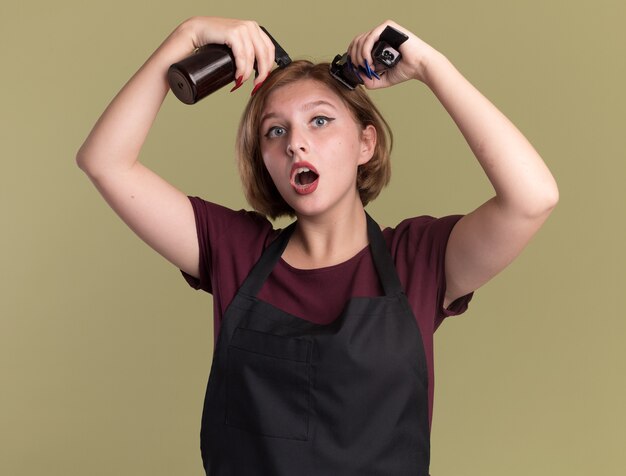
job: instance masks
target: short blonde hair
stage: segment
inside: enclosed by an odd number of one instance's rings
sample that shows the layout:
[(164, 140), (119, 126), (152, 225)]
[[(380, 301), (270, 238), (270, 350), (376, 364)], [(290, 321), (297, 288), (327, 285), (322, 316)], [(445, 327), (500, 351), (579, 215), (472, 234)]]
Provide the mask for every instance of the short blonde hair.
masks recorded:
[(297, 60), (284, 68), (274, 70), (259, 90), (249, 101), (240, 121), (236, 142), (236, 158), (246, 198), (250, 205), (259, 212), (273, 219), (285, 215), (294, 216), (294, 211), (281, 196), (263, 162), (260, 145), (260, 120), (268, 95), (277, 88), (305, 79), (312, 79), (325, 85), (337, 94), (351, 112), (362, 130), (369, 125), (375, 126), (377, 140), (373, 156), (368, 162), (359, 166), (356, 185), (362, 202), (364, 206), (378, 196), (383, 187), (389, 183), (391, 173), (390, 160), (393, 138), (390, 127), (362, 87), (350, 90), (331, 76), (329, 72), (329, 63), (314, 63), (304, 60)]

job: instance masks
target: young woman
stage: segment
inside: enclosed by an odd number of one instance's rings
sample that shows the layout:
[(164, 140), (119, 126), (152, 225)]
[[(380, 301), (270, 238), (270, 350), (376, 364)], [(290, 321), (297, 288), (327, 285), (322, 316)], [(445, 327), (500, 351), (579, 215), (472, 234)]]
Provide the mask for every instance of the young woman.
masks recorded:
[[(271, 73), (275, 48), (255, 22), (196, 16), (180, 24), (111, 102), (80, 150), (76, 160), (114, 210), (148, 244), (179, 268), (192, 286), (213, 293), (216, 347), (202, 415), (201, 450), (207, 475), (428, 475), (433, 388), (432, 337), (444, 317), (464, 312), (473, 292), (504, 268), (521, 252), (558, 202), (558, 189), (547, 167), (522, 134), (437, 51), (391, 20), (355, 38), (347, 50), (356, 65), (374, 64), (369, 53), (387, 24), (410, 36), (400, 49), (404, 59), (379, 79), (364, 78), (366, 89), (388, 87), (404, 81), (420, 81), (430, 88), (455, 121), (495, 189), (495, 196), (466, 216), (408, 218), (393, 228), (381, 229), (363, 209), (389, 180), (390, 131), (361, 86), (351, 91), (330, 76), (327, 65), (299, 61)], [(137, 161), (138, 154), (167, 91), (166, 68), (206, 43), (227, 44), (233, 51), (237, 66), (235, 90), (252, 77), (255, 60), (258, 71), (252, 97), (242, 119), (237, 140), (237, 156), (247, 198), (257, 212), (234, 211), (178, 191)], [(267, 219), (287, 214), (297, 218), (286, 230), (275, 230)]]

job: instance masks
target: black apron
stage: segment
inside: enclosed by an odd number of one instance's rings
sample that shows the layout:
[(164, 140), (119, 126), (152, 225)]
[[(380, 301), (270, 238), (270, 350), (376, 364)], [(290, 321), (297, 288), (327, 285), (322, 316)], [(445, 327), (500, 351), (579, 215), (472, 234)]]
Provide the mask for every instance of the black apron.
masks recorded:
[(428, 414), (428, 379), (426, 359), (420, 332), (403, 290), (379, 226), (367, 215), (369, 246), (385, 295), (377, 297), (352, 297), (337, 320), (327, 325), (320, 325), (289, 314), (255, 297), (285, 249), (295, 225), (291, 224), (267, 247), (226, 310), (214, 354), (203, 410), (201, 434), (201, 450), (206, 476), (427, 476), (430, 456), (430, 436)]

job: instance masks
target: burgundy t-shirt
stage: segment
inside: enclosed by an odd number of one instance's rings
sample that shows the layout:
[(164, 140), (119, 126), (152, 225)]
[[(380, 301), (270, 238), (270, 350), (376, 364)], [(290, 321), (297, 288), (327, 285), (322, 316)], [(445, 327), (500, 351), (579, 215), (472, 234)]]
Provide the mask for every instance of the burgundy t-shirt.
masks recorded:
[[(433, 361), (433, 334), (445, 317), (461, 314), (466, 310), (473, 293), (457, 299), (446, 309), (442, 309), (445, 292), (445, 251), (450, 232), (462, 215), (454, 215), (437, 219), (429, 216), (422, 216), (404, 220), (394, 228), (384, 228), (383, 234), (405, 292), (421, 332), (427, 361), (429, 381), (429, 423), (432, 419), (434, 382)], [(225, 311), (253, 266), (257, 262), (265, 248), (279, 233), (263, 215), (245, 210), (235, 211), (196, 197), (189, 197), (194, 210), (200, 251), (199, 279), (181, 271), (190, 286), (213, 294), (214, 312), (214, 337), (216, 342)], [(315, 269), (295, 269), (281, 258), (264, 284), (257, 297), (290, 314), (320, 324), (328, 324), (338, 317), (350, 297), (384, 295), (368, 246), (348, 260), (336, 265)]]

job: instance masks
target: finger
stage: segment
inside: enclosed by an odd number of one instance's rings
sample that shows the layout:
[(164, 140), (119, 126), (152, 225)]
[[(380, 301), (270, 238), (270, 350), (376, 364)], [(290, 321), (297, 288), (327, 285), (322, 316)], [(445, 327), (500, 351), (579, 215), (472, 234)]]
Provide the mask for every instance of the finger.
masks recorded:
[(255, 79), (255, 86), (261, 84), (267, 77), (271, 71), (274, 65), (275, 55), (275, 48), (273, 43), (266, 33), (257, 25), (255, 32), (255, 39), (254, 43), (258, 77)]
[(386, 24), (383, 24), (373, 30), (367, 35), (363, 39), (360, 45), (361, 50), (360, 53), (363, 59), (363, 61), (367, 61), (371, 68), (375, 70), (375, 62), (372, 54), (374, 46), (379, 39), (382, 32), (386, 26)]
[(359, 46), (360, 48), (359, 54), (362, 59), (363, 63), (367, 62), (373, 70), (375, 67), (372, 55), (372, 51), (375, 43), (378, 39), (379, 35), (373, 32), (363, 38)]
[(227, 44), (231, 49), (235, 59), (236, 69), (235, 78), (241, 78), (240, 85), (251, 77), (254, 66), (255, 52), (253, 43), (250, 37), (247, 24), (241, 24), (230, 32), (229, 39)]
[(367, 33), (361, 35), (354, 40), (350, 48), (352, 61), (359, 70), (364, 83), (367, 88), (372, 88), (375, 82), (379, 81), (380, 79), (374, 70), (374, 67), (368, 58), (370, 55), (365, 54), (367, 51), (365, 45), (370, 35), (371, 34)]
[(352, 60), (355, 65), (358, 65), (362, 63), (361, 50), (362, 50), (361, 46), (363, 39), (364, 34), (361, 34), (353, 39), (348, 49), (348, 53)]
[(359, 51), (355, 52), (363, 62), (367, 61), (370, 66), (374, 71), (377, 66), (380, 71), (380, 66), (375, 64), (372, 54), (375, 45), (380, 39), (381, 34), (388, 25), (398, 29), (398, 25), (390, 20), (387, 20), (362, 36), (358, 46), (359, 46)]

